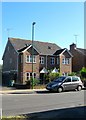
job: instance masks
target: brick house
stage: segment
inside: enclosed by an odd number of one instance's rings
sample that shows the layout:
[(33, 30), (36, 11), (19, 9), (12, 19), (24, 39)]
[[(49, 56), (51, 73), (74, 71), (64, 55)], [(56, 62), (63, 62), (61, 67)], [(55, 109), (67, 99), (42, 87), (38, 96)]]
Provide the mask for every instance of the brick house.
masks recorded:
[[(25, 40), (17, 38), (8, 38), (8, 40), (3, 56), (3, 80), (4, 80), (8, 78), (8, 82), (10, 78), (15, 80), (15, 83), (23, 83), (24, 85), (25, 81), (26, 81), (31, 78), (32, 74), (32, 41), (30, 40)], [(71, 54), (66, 48), (62, 49), (57, 45), (53, 43), (43, 42), (38, 41), (34, 41), (33, 48), (33, 73), (34, 77), (43, 79), (42, 78), (43, 72), (41, 72), (45, 69), (48, 70), (55, 69), (53, 68), (59, 69), (60, 73), (65, 74), (71, 73), (72, 69), (72, 56)]]
[(76, 47), (76, 43), (75, 45), (74, 43), (70, 45), (70, 51), (73, 56), (72, 61), (72, 70), (73, 72), (77, 72), (81, 70), (83, 68), (81, 67), (86, 67), (86, 49), (78, 48)]

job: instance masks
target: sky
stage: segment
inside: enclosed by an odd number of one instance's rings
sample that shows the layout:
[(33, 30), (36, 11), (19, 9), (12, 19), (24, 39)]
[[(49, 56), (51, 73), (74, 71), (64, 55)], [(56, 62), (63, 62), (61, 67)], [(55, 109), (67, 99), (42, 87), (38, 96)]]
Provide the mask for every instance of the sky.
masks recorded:
[[(27, 39), (31, 40), (32, 38), (32, 22), (36, 22), (35, 26), (34, 27), (35, 33), (34, 40), (45, 42), (55, 43), (61, 47), (62, 48), (68, 48), (69, 50), (69, 45), (73, 43), (77, 43), (77, 47), (80, 48), (84, 48), (84, 2), (2, 2), (2, 6), (1, 5), (1, 2), (0, 4), (1, 8), (2, 7), (2, 10), (0, 13), (0, 14), (2, 17), (2, 21), (0, 20), (0, 26), (2, 26), (2, 31), (0, 31), (0, 32), (2, 35), (0, 38), (2, 40), (0, 43), (2, 46), (0, 50), (0, 65), (2, 62), (2, 57), (5, 47), (7, 43), (8, 37), (12, 37), (17, 38)], [(77, 39), (76, 40), (75, 35), (77, 35)], [(9, 32), (8, 30), (9, 28)], [(2, 22), (2, 25), (1, 23)]]

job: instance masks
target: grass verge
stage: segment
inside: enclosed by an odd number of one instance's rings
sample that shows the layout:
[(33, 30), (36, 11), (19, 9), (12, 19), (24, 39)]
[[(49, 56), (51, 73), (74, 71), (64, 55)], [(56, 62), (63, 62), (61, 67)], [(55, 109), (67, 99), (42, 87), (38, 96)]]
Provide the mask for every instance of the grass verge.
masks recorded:
[(2, 120), (26, 120), (28, 118), (25, 116), (7, 116), (9, 117), (4, 116), (3, 115)]

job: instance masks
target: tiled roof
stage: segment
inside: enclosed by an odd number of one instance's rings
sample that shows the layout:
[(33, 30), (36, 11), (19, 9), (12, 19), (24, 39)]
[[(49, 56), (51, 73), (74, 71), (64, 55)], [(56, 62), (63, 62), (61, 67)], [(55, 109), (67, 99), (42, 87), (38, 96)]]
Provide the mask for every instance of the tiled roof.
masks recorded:
[[(54, 43), (45, 42), (35, 41), (34, 42), (34, 47), (38, 50), (40, 54), (45, 55), (51, 55), (55, 53), (55, 51), (61, 49), (59, 46)], [(31, 45), (32, 43), (32, 41), (31, 40), (27, 40), (16, 38), (9, 38), (10, 42), (11, 42), (15, 49), (15, 50), (19, 51), (20, 49), (20, 51), (26, 48), (26, 45)]]
[(86, 49), (78, 48), (77, 47), (78, 52), (83, 53), (81, 54), (86, 55)]
[(53, 54), (56, 55), (60, 55), (65, 49), (66, 48), (58, 50)]
[(66, 48), (58, 50), (53, 54), (55, 55), (59, 55), (64, 52), (66, 51), (66, 53), (67, 51), (72, 58), (73, 56), (70, 51)]

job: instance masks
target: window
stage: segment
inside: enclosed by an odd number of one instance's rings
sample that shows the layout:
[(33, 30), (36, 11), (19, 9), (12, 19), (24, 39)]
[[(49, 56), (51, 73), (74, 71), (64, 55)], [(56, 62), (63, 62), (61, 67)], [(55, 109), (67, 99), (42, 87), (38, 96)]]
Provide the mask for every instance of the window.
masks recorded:
[(55, 58), (53, 57), (50, 59), (50, 62), (53, 66), (55, 63)]
[(26, 73), (26, 79), (29, 80), (30, 80), (30, 74), (28, 73)]
[(71, 59), (67, 58), (66, 57), (65, 64), (69, 64), (70, 63), (69, 60)]
[(57, 58), (57, 64), (59, 64), (59, 58)]
[(44, 64), (44, 57), (40, 57), (40, 64)]
[(62, 59), (62, 64), (65, 64), (65, 58)]
[(68, 78), (64, 81), (67, 82), (71, 82), (71, 78)]
[(63, 58), (62, 60), (62, 64), (69, 64), (70, 63), (70, 59), (68, 58)]
[[(28, 63), (32, 63), (32, 55), (27, 55), (26, 58), (26, 62)], [(36, 57), (37, 56), (33, 55), (33, 63), (36, 63)]]
[(75, 82), (80, 80), (76, 77), (72, 77), (72, 82)]
[[(28, 72), (26, 74), (26, 80), (30, 80), (32, 77), (32, 73)], [(36, 77), (36, 73), (33, 73), (33, 77), (35, 78)]]

